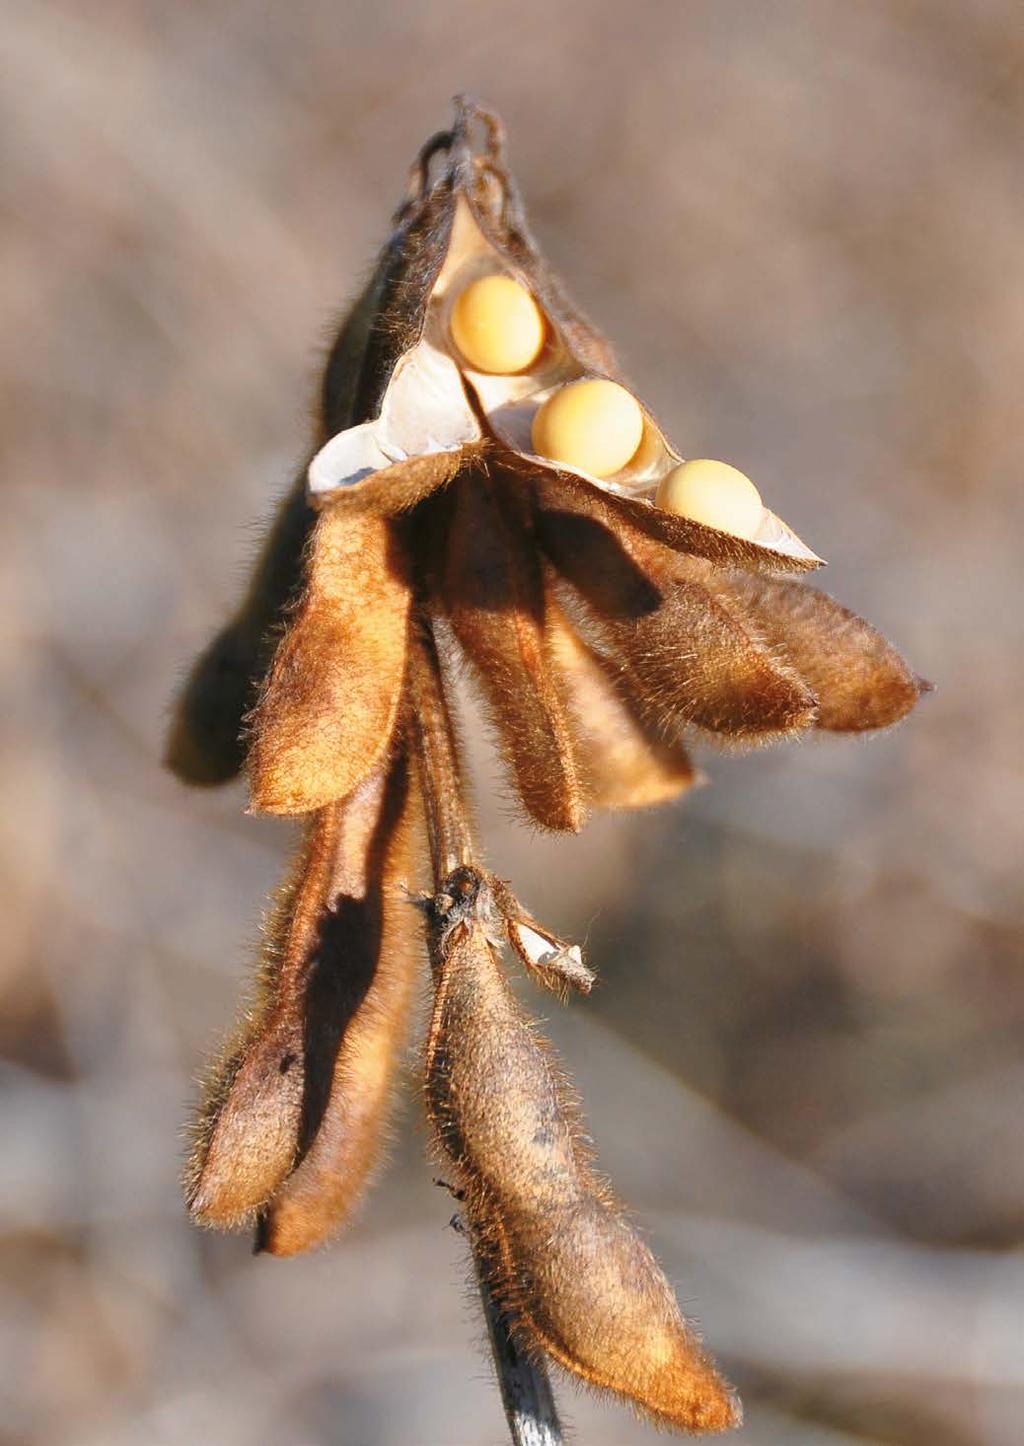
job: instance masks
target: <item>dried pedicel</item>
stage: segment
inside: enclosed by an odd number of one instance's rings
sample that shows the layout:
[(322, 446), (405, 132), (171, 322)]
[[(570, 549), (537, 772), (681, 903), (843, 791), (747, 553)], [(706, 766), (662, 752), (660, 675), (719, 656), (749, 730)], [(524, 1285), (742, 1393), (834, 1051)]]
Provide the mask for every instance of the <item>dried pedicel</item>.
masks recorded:
[[(554, 1422), (543, 1361), (626, 1398), (660, 1424), (700, 1433), (736, 1424), (740, 1407), (682, 1315), (661, 1271), (592, 1165), (560, 1070), (508, 991), (500, 951), (512, 950), (532, 979), (562, 995), (588, 992), (595, 981), (578, 948), (541, 924), (480, 862), (452, 710), (453, 681), (462, 664), (477, 683), (507, 767), (509, 791), (538, 827), (577, 830), (591, 807), (638, 808), (683, 794), (697, 778), (688, 750), (693, 737), (754, 744), (815, 729), (857, 732), (902, 719), (925, 687), (878, 632), (799, 578), (821, 562), (733, 467), (683, 455), (617, 370), (607, 342), (574, 308), (538, 253), (505, 162), (502, 126), (490, 112), (460, 100), (453, 125), (423, 146), (377, 267), (328, 358), (307, 485), (286, 498), (244, 606), (195, 667), (174, 718), (167, 761), (187, 782), (214, 783), (234, 775), (246, 744), (253, 808), (307, 816), (300, 860), (271, 925), (256, 1004), (210, 1079), (185, 1185), (189, 1208), (201, 1223), (228, 1227), (256, 1221), (259, 1248), (283, 1256), (320, 1244), (349, 1219), (378, 1161), (420, 950), (414, 944), (424, 914), (436, 992), (426, 1064), (428, 1109), (463, 1205), (510, 1419), (535, 1411)], [(421, 803), (431, 887), (418, 890), (414, 861)]]

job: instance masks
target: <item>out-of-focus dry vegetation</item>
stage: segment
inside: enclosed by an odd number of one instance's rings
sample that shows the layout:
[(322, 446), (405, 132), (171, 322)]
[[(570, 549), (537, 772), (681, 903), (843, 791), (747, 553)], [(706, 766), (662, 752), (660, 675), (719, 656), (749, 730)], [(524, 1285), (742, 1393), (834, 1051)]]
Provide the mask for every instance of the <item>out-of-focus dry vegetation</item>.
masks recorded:
[[(551, 1024), (582, 1087), (601, 1154), (746, 1398), (750, 1445), (868, 1441), (943, 1446), (1019, 1442), (1024, 1411), (1024, 1067), (1021, 590), (1024, 332), (1024, 22), (1014, 0), (590, 3), (139, 3), (8, 0), (0, 26), (3, 554), (2, 875), (2, 1442), (219, 1446), (476, 1446), (503, 1434), (445, 1196), (431, 1186), (416, 1110), (407, 1110), (391, 1167), (361, 1219), (333, 1252), (288, 1264), (250, 1257), (246, 1240), (205, 1237), (187, 1226), (178, 1198), (179, 1132), (200, 1058), (232, 1017), (263, 901), (281, 871), (289, 828), (242, 816), (243, 790), (191, 796), (159, 769), (168, 691), (236, 595), (255, 533), (305, 446), (305, 409), (326, 329), (382, 240), (412, 152), (463, 87), (500, 107), (537, 233), (684, 452), (732, 459), (832, 565), (822, 583), (887, 631), (938, 689), (894, 735), (703, 761), (713, 784), (676, 809), (600, 821), (580, 839), (554, 845), (510, 827), (483, 751), (478, 775), (495, 865), (552, 926), (587, 934), (602, 989)], [(618, 1446), (648, 1438), (624, 1411), (562, 1393), (582, 1444)]]

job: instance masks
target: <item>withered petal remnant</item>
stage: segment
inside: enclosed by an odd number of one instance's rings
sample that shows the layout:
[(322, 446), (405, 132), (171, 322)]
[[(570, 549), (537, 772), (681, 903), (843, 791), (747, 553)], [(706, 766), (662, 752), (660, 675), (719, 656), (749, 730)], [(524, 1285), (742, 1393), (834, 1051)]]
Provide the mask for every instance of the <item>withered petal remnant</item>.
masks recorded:
[[(179, 699), (166, 750), (169, 767), (190, 784), (220, 784), (247, 763), (253, 808), (306, 817), (298, 864), (271, 917), (254, 1001), (209, 1077), (184, 1186), (193, 1218), (212, 1227), (256, 1226), (258, 1249), (286, 1256), (326, 1241), (349, 1220), (381, 1155), (425, 933), (436, 997), (426, 1054), (426, 1103), (438, 1148), (456, 1180), (489, 1311), (522, 1363), (549, 1358), (575, 1377), (627, 1399), (658, 1424), (701, 1434), (738, 1424), (739, 1404), (680, 1311), (664, 1275), (593, 1166), (561, 1068), (517, 1005), (505, 979), (501, 950), (510, 949), (533, 978), (561, 994), (593, 985), (579, 949), (542, 926), (479, 861), (452, 709), (453, 676), (464, 660), (480, 689), (517, 801), (536, 827), (578, 831), (591, 808), (643, 808), (683, 794), (698, 779), (687, 748), (693, 737), (750, 745), (812, 730), (863, 731), (898, 722), (926, 688), (876, 630), (797, 577), (821, 561), (767, 508), (752, 537), (739, 538), (656, 506), (658, 484), (682, 459), (646, 407), (639, 450), (621, 471), (600, 479), (533, 453), (532, 416), (561, 386), (587, 377), (622, 381), (606, 341), (573, 307), (536, 249), (504, 158), (502, 125), (490, 111), (460, 99), (453, 125), (423, 146), (378, 266), (342, 328), (326, 366), (312, 459), (270, 533), (243, 605), (195, 665)], [(522, 373), (475, 372), (451, 340), (450, 311), (468, 284), (491, 274), (508, 277), (531, 294), (543, 319), (543, 347)], [(431, 887), (415, 895), (415, 862), (425, 836)]]

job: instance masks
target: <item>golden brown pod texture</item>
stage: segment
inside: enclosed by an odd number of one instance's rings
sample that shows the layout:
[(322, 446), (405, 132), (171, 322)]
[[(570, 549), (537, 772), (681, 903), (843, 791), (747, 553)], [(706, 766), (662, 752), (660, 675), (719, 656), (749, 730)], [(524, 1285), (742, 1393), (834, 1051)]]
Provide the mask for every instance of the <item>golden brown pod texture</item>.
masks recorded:
[(513, 492), (500, 499), (495, 483), (486, 473), (468, 472), (453, 485), (442, 586), (445, 607), (457, 639), (476, 670), (491, 711), (499, 741), (508, 760), (517, 791), (532, 818), (546, 828), (578, 831), (585, 816), (568, 709), (561, 680), (553, 666), (544, 625), (545, 595), (540, 565), (519, 496)]
[(901, 656), (876, 629), (830, 597), (795, 580), (756, 576), (734, 571), (723, 580), (722, 592), (749, 614), (763, 637), (803, 678), (819, 698), (816, 728), (839, 732), (854, 732), (886, 727), (905, 717), (928, 686), (915, 676)]
[(598, 808), (638, 808), (674, 799), (694, 784), (697, 772), (681, 743), (664, 741), (644, 725), (630, 689), (628, 675), (585, 643), (550, 591), (546, 603), (546, 625), (552, 658), (568, 686), (579, 767), (588, 800)]
[(306, 587), (301, 602), (279, 647), (255, 716), (249, 767), (253, 806), (274, 813), (306, 813), (345, 797), (363, 780), (388, 749), (396, 721), (404, 678), (410, 598), (404, 557), (395, 529), (384, 519), (372, 514), (328, 507), (320, 516), (310, 544)]
[[(325, 1018), (342, 1016), (346, 1020), (337, 1042), (327, 1098), (316, 1103), (321, 1118), (309, 1121), (315, 1132), (298, 1165), (264, 1209), (258, 1229), (258, 1247), (276, 1255), (292, 1255), (327, 1241), (346, 1224), (368, 1185), (384, 1151), (398, 1061), (406, 1036), (413, 990), (422, 955), (421, 924), (404, 891), (413, 829), (413, 800), (403, 759), (392, 773), (362, 879), (353, 876), (348, 891), (334, 906), (343, 966), (325, 985), (333, 995)], [(329, 1037), (322, 1048), (326, 1056), (334, 1042)]]
[[(303, 552), (317, 517), (306, 497), (306, 473), (308, 463), (304, 463), (288, 495), (283, 499), (261, 547), (245, 597), (233, 617), (196, 660), (175, 703), (165, 755), (167, 766), (186, 783), (211, 786), (227, 782), (242, 769), (246, 748), (242, 721), (254, 704), (276, 648), (281, 620), (300, 587)], [(394, 264), (386, 251), (373, 276), (345, 319), (330, 354), (322, 384), (317, 425), (317, 446), (354, 420), (366, 347), (387, 275)]]
[(794, 670), (768, 647), (749, 616), (707, 585), (707, 577), (718, 574), (712, 562), (679, 556), (646, 536), (622, 530), (614, 534), (594, 516), (584, 512), (549, 511), (542, 507), (538, 513), (538, 531), (548, 556), (585, 605), (593, 634), (622, 666), (641, 705), (646, 724), (670, 734), (689, 723), (734, 740), (758, 741), (809, 727), (815, 719), (816, 697)]
[(382, 1060), (387, 1056), (384, 1019), (399, 1034), (408, 962), (402, 950), (382, 961), (384, 901), (381, 869), (404, 837), (405, 764), (401, 759), (390, 771), (383, 765), (342, 805), (329, 806), (313, 818), (291, 883), (279, 905), (268, 935), (260, 999), (212, 1076), (195, 1131), (195, 1143), (186, 1178), (186, 1199), (192, 1214), (203, 1223), (226, 1228), (242, 1224), (274, 1193), (316, 1134), (329, 1108), (337, 1058), (362, 1051), (368, 1031), (364, 1019), (373, 1017)]
[(428, 1046), (427, 1093), (429, 1113), (441, 1145), (457, 1171), (472, 1229), (482, 1236), (497, 1273), (493, 1285), (526, 1340), (589, 1383), (619, 1393), (660, 1423), (692, 1431), (717, 1431), (739, 1423), (739, 1405), (679, 1311), (673, 1292), (654, 1258), (589, 1168), (554, 1060), (512, 998), (488, 938), (486, 884), (476, 871), (462, 868), (447, 881), (440, 897), (468, 900), (439, 922), (432, 947), (438, 987)]

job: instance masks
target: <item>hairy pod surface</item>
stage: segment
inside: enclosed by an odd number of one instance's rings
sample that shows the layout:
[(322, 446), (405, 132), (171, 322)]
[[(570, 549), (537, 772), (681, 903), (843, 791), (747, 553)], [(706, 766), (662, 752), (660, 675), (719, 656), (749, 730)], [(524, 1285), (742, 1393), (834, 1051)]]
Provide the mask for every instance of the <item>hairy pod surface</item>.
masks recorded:
[[(476, 672), (516, 794), (531, 819), (549, 829), (578, 829), (589, 806), (639, 807), (679, 795), (695, 781), (683, 730), (755, 744), (810, 728), (857, 732), (898, 721), (926, 687), (867, 623), (793, 578), (821, 561), (725, 464), (681, 458), (644, 403), (623, 384), (605, 339), (573, 309), (528, 232), (496, 116), (460, 99), (454, 124), (423, 146), (388, 243), (326, 363), (314, 455), (304, 481), (285, 501), (240, 611), (195, 666), (178, 704), (166, 759), (183, 779), (213, 785), (237, 773), (247, 741), (253, 807), (310, 817), (300, 861), (270, 930), (257, 1003), (213, 1075), (185, 1185), (190, 1208), (201, 1223), (231, 1227), (258, 1217), (258, 1246), (285, 1256), (325, 1241), (353, 1212), (378, 1158), (413, 979), (415, 914), (397, 889), (421, 795), (435, 892), (424, 901), (437, 992), (428, 1048), (427, 1099), (432, 1126), (460, 1184), (486, 1300), (510, 1318), (526, 1354), (548, 1355), (579, 1379), (622, 1395), (659, 1424), (693, 1431), (717, 1431), (739, 1422), (739, 1405), (679, 1311), (664, 1274), (594, 1170), (557, 1062), (510, 995), (495, 950), (507, 942), (535, 979), (562, 994), (594, 983), (580, 952), (525, 912), (508, 886), (471, 865), (477, 850), (450, 701), (457, 650)], [(438, 627), (459, 646), (438, 650)]]
[[(269, 929), (258, 1002), (211, 1078), (195, 1129), (195, 1144), (186, 1176), (186, 1200), (193, 1216), (205, 1224), (228, 1228), (244, 1224), (281, 1184), (320, 1125), (329, 1104), (332, 1072), (352, 1021), (369, 994), (373, 1014), (378, 993), (388, 1000), (399, 990), (388, 973), (376, 978), (375, 967), (382, 940), (382, 862), (389, 858), (405, 807), (405, 764), (400, 760), (390, 771), (382, 765), (344, 804), (328, 806), (312, 819), (292, 880), (280, 901)], [(401, 974), (403, 954), (386, 967)]]
[(817, 698), (796, 671), (772, 653), (754, 626), (698, 584), (682, 580), (668, 584), (660, 608), (631, 624), (611, 619), (602, 629), (614, 654), (625, 661), (650, 724), (668, 732), (688, 723), (736, 742), (763, 742), (808, 728), (816, 720)]
[(491, 904), (483, 877), (465, 868), (446, 882), (439, 898), (460, 901), (434, 924), (432, 953), (438, 987), (427, 1052), (427, 1108), (441, 1146), (458, 1172), (472, 1226), (490, 1245), (500, 1273), (492, 1284), (526, 1338), (590, 1384), (616, 1392), (662, 1423), (689, 1430), (714, 1431), (738, 1424), (738, 1404), (679, 1312), (673, 1292), (646, 1246), (591, 1171), (555, 1061), (515, 1002), (501, 972), (488, 932)]
[(410, 597), (405, 561), (396, 532), (384, 518), (330, 508), (321, 514), (311, 541), (306, 585), (302, 600), (278, 649), (254, 718), (249, 767), (253, 807), (274, 813), (307, 813), (344, 798), (362, 781), (388, 749), (398, 714), (405, 668)]
[[(246, 594), (235, 615), (196, 660), (175, 704), (165, 752), (166, 766), (185, 782), (212, 787), (227, 782), (241, 771), (245, 757), (244, 718), (255, 703), (278, 642), (282, 620), (301, 589), (303, 553), (317, 517), (306, 492), (307, 460), (288, 494), (283, 499), (261, 547)], [(395, 258), (387, 247), (371, 278), (346, 317), (331, 350), (320, 391), (316, 445), (321, 446), (331, 435), (359, 420), (360, 384), (367, 344)]]
[(317, 1079), (329, 1081), (325, 1099), (322, 1087), (308, 1098), (299, 1141), (299, 1162), (264, 1208), (257, 1231), (257, 1247), (277, 1255), (292, 1255), (321, 1244), (342, 1230), (359, 1202), (379, 1162), (386, 1142), (398, 1059), (405, 1040), (414, 985), (422, 953), (419, 922), (402, 889), (409, 865), (415, 801), (404, 756), (392, 767), (374, 831), (366, 846), (362, 867), (354, 854), (324, 934), (323, 955), (332, 962), (307, 996), (312, 1053), (322, 1062)]
[(887, 727), (907, 716), (928, 686), (915, 676), (899, 653), (875, 628), (827, 595), (791, 579), (756, 577), (734, 571), (722, 582), (720, 590), (735, 605), (746, 611), (763, 637), (805, 681), (819, 699), (815, 727), (833, 732), (857, 732)]
[(566, 681), (572, 710), (579, 768), (588, 801), (597, 808), (640, 808), (671, 800), (689, 789), (698, 777), (687, 751), (680, 743), (662, 740), (653, 729), (645, 725), (627, 674), (591, 647), (582, 638), (556, 600), (553, 588), (549, 588), (546, 605), (546, 626), (551, 653), (558, 671)]
[(752, 618), (707, 584), (707, 577), (718, 575), (714, 564), (701, 559), (683, 558), (648, 537), (613, 532), (589, 516), (548, 511), (542, 507), (538, 515), (538, 532), (549, 558), (586, 606), (594, 634), (629, 677), (646, 724), (669, 734), (688, 723), (735, 740), (758, 741), (809, 727), (815, 719), (816, 697), (796, 672), (765, 643)]
[(577, 831), (584, 822), (584, 806), (562, 678), (553, 667), (545, 626), (545, 594), (540, 563), (517, 497), (506, 497), (504, 507), (492, 480), (487, 474), (465, 473), (454, 484), (440, 591), (454, 634), (475, 670), (518, 793), (531, 817), (547, 829)]

